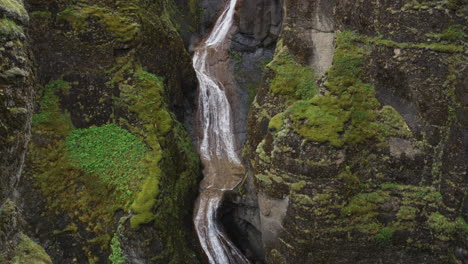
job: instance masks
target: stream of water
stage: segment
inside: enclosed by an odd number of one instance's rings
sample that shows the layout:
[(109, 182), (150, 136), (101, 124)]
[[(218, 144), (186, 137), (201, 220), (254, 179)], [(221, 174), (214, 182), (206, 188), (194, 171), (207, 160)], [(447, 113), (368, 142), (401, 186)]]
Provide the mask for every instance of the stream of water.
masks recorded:
[(229, 0), (208, 37), (199, 45), (194, 54), (193, 63), (199, 82), (199, 91), (198, 128), (200, 136), (199, 145), (199, 150), (204, 167), (204, 178), (200, 185), (200, 194), (195, 204), (194, 224), (200, 243), (207, 257), (210, 264), (245, 264), (249, 262), (226, 235), (217, 220), (217, 212), (222, 202), (225, 191), (234, 189), (240, 182), (244, 173), (244, 168), (236, 151), (233, 129), (232, 110), (226, 92), (226, 83), (229, 78), (229, 73), (227, 59), (229, 46), (237, 0)]

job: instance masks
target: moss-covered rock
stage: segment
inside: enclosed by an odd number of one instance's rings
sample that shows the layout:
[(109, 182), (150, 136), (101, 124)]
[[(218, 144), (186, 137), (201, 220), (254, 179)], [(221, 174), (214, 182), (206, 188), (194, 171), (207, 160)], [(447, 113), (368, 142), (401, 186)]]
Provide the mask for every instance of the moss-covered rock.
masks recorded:
[(8, 262), (14, 264), (19, 263), (27, 263), (48, 264), (52, 264), (52, 261), (43, 248), (33, 241), (28, 237), (23, 234), (19, 236), (21, 239), (19, 243), (14, 252), (14, 257)]
[[(466, 30), (460, 26), (467, 21), (460, 9), (452, 9), (446, 1), (415, 2), (401, 1), (357, 4), (353, 1), (331, 2), (291, 0), (285, 2), (286, 14), (281, 43), (276, 54), (286, 51), (305, 67), (315, 55), (314, 43), (302, 29), (311, 27), (317, 31), (311, 33), (320, 36), (323, 25), (314, 20), (314, 14), (334, 20), (335, 42), (333, 62), (326, 74), (316, 77), (317, 94), (309, 98), (294, 97), (295, 87), (287, 94), (272, 89), (277, 73), (271, 67), (265, 70), (263, 80), (249, 114), (247, 143), (243, 153), (251, 165), (255, 190), (264, 199), (290, 199), (284, 218), (271, 215), (264, 203), (260, 203), (260, 217), (264, 224), (264, 242), (267, 261), (274, 263), (347, 263), (352, 259), (361, 263), (396, 263), (441, 263), (466, 261), (466, 229), (463, 205), (466, 199), (466, 184), (463, 180), (466, 160), (466, 121), (454, 112), (464, 112), (462, 84), (466, 70), (461, 65), (466, 62), (462, 40)], [(272, 221), (282, 221), (275, 239), (270, 238)], [(431, 16), (433, 23), (427, 23), (426, 16)], [(330, 10), (335, 10), (334, 17), (330, 15)]]
[(31, 117), (33, 112), (33, 106), (34, 94), (37, 86), (35, 73), (31, 56), (31, 52), (29, 43), (24, 34), (26, 30), (29, 17), (25, 9), (23, 1), (17, 0), (2, 0), (0, 3), (0, 114), (1, 118), (0, 123), (0, 180), (2, 183), (0, 186), (0, 205), (4, 202), (6, 198), (12, 195), (13, 187), (18, 181), (21, 175), (27, 142), (29, 142)]
[[(196, 82), (190, 58), (179, 35), (175, 17), (176, 7), (171, 1), (124, 1), (30, 1), (29, 6), (32, 22), (28, 32), (34, 42), (39, 78), (43, 85), (33, 121), (33, 141), (30, 145), (26, 180), (35, 182), (22, 188), (28, 219), (35, 224), (39, 221), (49, 223), (48, 228), (41, 225), (37, 235), (43, 238), (54, 262), (91, 262), (106, 261), (115, 244), (114, 236), (119, 217), (126, 216), (122, 233), (130, 238), (120, 244), (120, 251), (130, 259), (149, 259), (156, 258), (168, 261), (170, 255), (176, 262), (181, 259), (197, 263), (191, 225), (192, 205), (200, 174), (199, 163), (188, 134), (180, 123), (185, 121), (185, 109), (177, 107), (184, 101), (191, 108), (191, 98)], [(44, 203), (27, 201), (38, 196)], [(46, 232), (53, 233), (50, 237), (41, 236)]]

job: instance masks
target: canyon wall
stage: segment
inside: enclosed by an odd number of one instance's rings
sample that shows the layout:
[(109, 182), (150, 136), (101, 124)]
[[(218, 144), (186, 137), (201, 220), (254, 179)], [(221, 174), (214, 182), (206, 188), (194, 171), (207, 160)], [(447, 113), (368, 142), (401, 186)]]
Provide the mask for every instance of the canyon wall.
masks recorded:
[[(157, 1), (30, 1), (12, 0), (0, 3), (2, 17), (1, 32), (1, 134), (1, 172), (0, 203), (6, 201), (0, 212), (0, 262), (43, 263), (122, 263), (151, 263), (157, 261), (167, 263), (197, 263), (199, 259), (191, 218), (201, 172), (198, 158), (187, 131), (191, 124), (191, 114), (194, 110), (197, 82), (190, 58), (181, 37), (182, 31), (193, 26), (193, 9), (179, 10), (175, 2)], [(33, 255), (27, 261), (19, 253)], [(194, 3), (197, 11), (199, 2)]]
[[(254, 101), (250, 108), (244, 157), (252, 169), (250, 177), (232, 200), (237, 201), (257, 195), (260, 221), (251, 221), (261, 233), (267, 263), (462, 263), (467, 260), (466, 189), (467, 133), (466, 46), (466, 5), (459, 1), (432, 1), (423, 3), (402, 1), (323, 1), (285, 0), (282, 29), (273, 60), (267, 64)], [(239, 218), (246, 219), (245, 204), (236, 209)]]
[(34, 97), (38, 86), (36, 76), (30, 41), (27, 37), (26, 32), (30, 19), (22, 2), (0, 2), (0, 126), (0, 263), (6, 263), (10, 260), (17, 263), (29, 263), (52, 264), (51, 260), (42, 247), (36, 243), (22, 231), (26, 225), (21, 212), (16, 203), (18, 195), (15, 189), (19, 182), (22, 175), (27, 147), (30, 137), (31, 120), (33, 112)]
[[(468, 259), (467, 233), (466, 166), (468, 159), (468, 121), (466, 40), (467, 8), (465, 1), (406, 1), (244, 0), (239, 5), (228, 59), (234, 78), (230, 100), (234, 110), (234, 129), (237, 151), (242, 153), (247, 172), (243, 183), (228, 195), (220, 214), (220, 219), (231, 238), (247, 257), (254, 261), (272, 263), (465, 263)], [(129, 1), (5, 0), (0, 5), (0, 263), (198, 263), (204, 261), (193, 231), (192, 213), (201, 173), (201, 167), (190, 136), (196, 109), (197, 82), (189, 52), (211, 28), (224, 1), (189, 1), (135, 0)]]

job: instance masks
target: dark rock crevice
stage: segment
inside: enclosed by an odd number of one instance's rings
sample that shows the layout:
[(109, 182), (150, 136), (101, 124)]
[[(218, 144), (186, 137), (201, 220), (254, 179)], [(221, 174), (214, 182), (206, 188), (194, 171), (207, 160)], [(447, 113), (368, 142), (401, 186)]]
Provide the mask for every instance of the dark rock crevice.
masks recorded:
[[(273, 57), (278, 37), (282, 26), (283, 12), (282, 1), (255, 0), (251, 1), (244, 0), (240, 4), (237, 19), (238, 28), (231, 41), (230, 54), (230, 68), (233, 74), (238, 96), (234, 98), (230, 98), (230, 102), (234, 111), (234, 133), (237, 144), (236, 146), (239, 154), (242, 150), (247, 136), (247, 114), (257, 92), (257, 88), (260, 84), (265, 66)], [(253, 184), (249, 179), (236, 190), (227, 194), (219, 213), (220, 222), (237, 247), (254, 263), (263, 263), (264, 258), (259, 208)], [(247, 174), (251, 173), (249, 168)]]

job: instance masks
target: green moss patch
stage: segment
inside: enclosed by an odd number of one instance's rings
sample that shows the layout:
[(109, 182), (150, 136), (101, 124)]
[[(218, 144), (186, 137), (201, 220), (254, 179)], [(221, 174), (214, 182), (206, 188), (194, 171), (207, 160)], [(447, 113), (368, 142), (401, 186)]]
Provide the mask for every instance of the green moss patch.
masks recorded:
[(100, 127), (93, 127), (85, 129), (74, 129), (66, 139), (67, 150), (71, 161), (77, 166), (89, 174), (96, 175), (103, 183), (117, 190), (119, 199), (126, 201), (133, 197), (133, 192), (139, 189), (140, 181), (144, 178), (145, 174), (142, 161), (147, 149), (143, 142), (135, 136), (114, 124), (111, 124)]
[(136, 195), (141, 189), (142, 182), (148, 177), (150, 169), (147, 165), (146, 159), (149, 154), (149, 150), (142, 140), (124, 129), (114, 124), (82, 129), (74, 129), (70, 120), (70, 115), (60, 109), (60, 101), (57, 94), (64, 94), (71, 88), (67, 82), (59, 80), (51, 82), (45, 86), (45, 91), (40, 103), (40, 113), (33, 115), (33, 133), (41, 136), (42, 140), (46, 140), (47, 144), (32, 142), (28, 156), (31, 161), (32, 173), (36, 185), (47, 199), (47, 209), (58, 215), (64, 214), (84, 225), (87, 232), (97, 235), (88, 241), (90, 245), (97, 244), (104, 249), (108, 247), (110, 238), (109, 234), (114, 218), (115, 211), (119, 209), (128, 209)]
[(42, 247), (33, 241), (27, 236), (22, 233), (20, 237), (20, 242), (16, 248), (14, 252), (14, 256), (10, 263), (25, 263), (46, 264), (53, 264), (49, 256)]
[(153, 208), (156, 203), (156, 198), (159, 193), (159, 189), (158, 185), (162, 175), (162, 171), (159, 164), (163, 156), (161, 148), (161, 143), (165, 141), (164, 137), (174, 126), (174, 122), (172, 117), (166, 109), (164, 99), (164, 86), (163, 79), (153, 74), (147, 72), (139, 68), (134, 72), (129, 72), (133, 67), (123, 64), (120, 69), (114, 75), (113, 83), (120, 80), (127, 74), (133, 74), (134, 84), (120, 84), (121, 96), (120, 103), (126, 106), (129, 112), (137, 116), (142, 125), (143, 129), (134, 128), (135, 131), (145, 137), (148, 144), (152, 151), (145, 156), (145, 165), (149, 175), (143, 186), (142, 190), (138, 195), (131, 208), (135, 215), (130, 219), (132, 228), (138, 228), (140, 224), (145, 224), (150, 222), (155, 219)]
[(392, 241), (394, 232), (396, 231), (395, 228), (389, 227), (383, 227), (375, 237), (378, 243), (387, 244), (388, 244)]
[(375, 96), (375, 89), (369, 84), (364, 83), (361, 79), (362, 69), (369, 53), (367, 48), (360, 41), (360, 37), (349, 31), (345, 31), (337, 34), (337, 45), (332, 66), (328, 72), (328, 79), (325, 85), (329, 91), (322, 95), (318, 95), (310, 99), (296, 102), (285, 112), (285, 116), (291, 119), (294, 131), (308, 140), (323, 143), (328, 142), (334, 146), (355, 145), (368, 140), (383, 141), (386, 136), (398, 136), (407, 135), (409, 131), (403, 119), (394, 109), (389, 106), (382, 108)]
[(290, 117), (294, 125), (293, 128), (298, 134), (309, 140), (322, 143), (326, 142), (330, 142), (332, 145), (339, 146), (343, 145), (343, 141), (341, 138), (341, 134), (344, 130), (345, 124), (349, 117), (349, 113), (343, 110), (335, 97), (318, 97), (311, 101), (300, 101), (295, 103), (285, 114)]
[[(71, 24), (76, 31), (84, 31), (88, 25), (88, 22), (93, 18), (98, 20), (115, 38), (117, 40), (121, 42), (128, 42), (134, 39), (138, 34), (140, 30), (140, 24), (134, 21), (131, 16), (116, 10), (114, 10), (96, 5), (89, 5), (85, 6), (79, 5), (69, 7), (56, 15), (59, 21), (65, 21)], [(119, 10), (130, 10), (136, 8), (131, 3), (127, 3), (120, 1), (119, 4), (128, 6), (119, 8)]]
[(10, 13), (10, 16), (15, 16), (22, 19), (27, 21), (28, 18), (26, 9), (24, 8), (23, 1), (21, 0), (0, 0), (0, 9), (6, 10), (7, 13)]
[(23, 28), (15, 23), (15, 22), (7, 18), (0, 18), (0, 40), (7, 40), (16, 39), (20, 37), (24, 32)]
[(438, 238), (445, 241), (450, 239), (456, 236), (458, 236), (464, 239), (468, 236), (468, 225), (465, 220), (461, 216), (452, 221), (443, 215), (439, 212), (435, 212), (429, 216), (427, 221), (429, 226), (434, 229), (437, 234)]
[(315, 83), (315, 75), (313, 69), (308, 66), (303, 66), (296, 62), (294, 58), (290, 55), (286, 46), (282, 46), (280, 41), (278, 44), (278, 51), (272, 61), (266, 66), (274, 71), (274, 78), (271, 82), (271, 86), (270, 87), (273, 93), (278, 94), (285, 95), (296, 100), (308, 99), (314, 96), (317, 92), (317, 87)]
[(60, 136), (65, 136), (71, 131), (72, 127), (70, 120), (69, 114), (64, 112), (60, 108), (60, 101), (57, 95), (60, 92), (64, 89), (69, 89), (70, 83), (60, 80), (50, 82), (50, 83), (45, 86), (44, 93), (40, 103), (40, 113), (33, 115), (32, 125), (42, 132), (48, 131)]
[(371, 38), (364, 36), (358, 36), (361, 42), (366, 43), (372, 45), (380, 45), (388, 47), (406, 49), (425, 49), (434, 51), (438, 52), (453, 53), (460, 53), (465, 51), (465, 46), (452, 43), (459, 37), (459, 33), (454, 30), (456, 29), (452, 29), (439, 34), (432, 34), (431, 36), (435, 38), (439, 41), (442, 40), (441, 42), (426, 42), (418, 43), (400, 42), (384, 39), (380, 36)]
[(378, 192), (366, 193), (360, 193), (353, 197), (348, 205), (342, 209), (342, 214), (349, 216), (364, 217), (368, 218), (371, 217), (376, 216), (376, 210), (379, 204), (381, 204), (390, 198), (389, 193), (382, 191), (376, 191)]
[(120, 240), (121, 236), (119, 232), (116, 232), (113, 237), (111, 241), (111, 252), (112, 252), (108, 259), (109, 259), (112, 264), (121, 264), (125, 263), (127, 256), (125, 256), (121, 248)]
[[(154, 176), (150, 177), (144, 182), (142, 190), (138, 195), (136, 199), (130, 208), (136, 215), (131, 218), (131, 228), (138, 228), (142, 224), (146, 224), (154, 220), (155, 216), (153, 213), (153, 208), (156, 203), (156, 198), (159, 191), (158, 184), (158, 177)], [(159, 175), (160, 173), (154, 173)]]
[(281, 129), (284, 123), (283, 116), (283, 114), (281, 113), (276, 115), (270, 120), (268, 128), (271, 130), (276, 131), (282, 130)]

